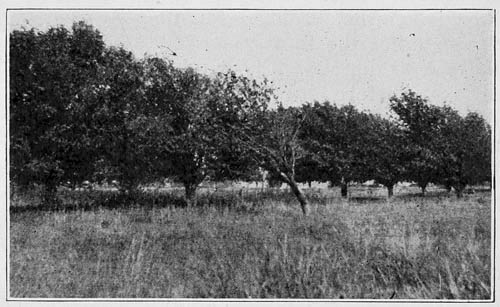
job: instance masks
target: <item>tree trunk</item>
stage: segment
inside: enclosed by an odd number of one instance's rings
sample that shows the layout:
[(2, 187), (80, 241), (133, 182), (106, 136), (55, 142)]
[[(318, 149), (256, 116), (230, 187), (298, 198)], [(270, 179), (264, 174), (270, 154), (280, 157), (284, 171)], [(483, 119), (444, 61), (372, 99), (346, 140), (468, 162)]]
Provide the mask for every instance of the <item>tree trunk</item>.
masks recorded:
[(131, 180), (127, 178), (132, 176), (127, 176), (125, 177), (119, 178), (119, 190), (121, 194), (126, 194), (128, 195), (133, 194), (134, 191), (138, 189), (138, 183), (137, 183), (132, 180)]
[(196, 206), (197, 200), (196, 192), (197, 186), (197, 184), (187, 183), (184, 184), (185, 188), (185, 200), (188, 207), (191, 207)]
[(289, 180), (287, 182), (291, 189), (293, 193), (296, 197), (300, 204), (304, 216), (308, 215), (310, 211), (309, 204), (305, 196), (298, 186), (294, 179)]
[(310, 181), (308, 181), (308, 187), (311, 188), (312, 184), (312, 182)]
[(118, 190), (121, 195), (128, 195), (130, 190), (128, 187), (121, 185), (120, 185)]
[(427, 183), (419, 183), (419, 187), (421, 188), (421, 195), (424, 196), (425, 196), (426, 189)]
[(451, 193), (452, 186), (447, 184), (445, 187), (447, 191), (448, 194)]
[(42, 200), (42, 205), (47, 206), (56, 206), (58, 202), (57, 195), (57, 185), (49, 183), (47, 183), (44, 188)]
[(121, 197), (120, 200), (121, 203), (116, 205), (125, 205), (127, 206), (135, 204), (138, 200), (138, 196), (140, 192), (140, 191), (137, 184), (134, 184), (130, 182), (124, 182), (126, 183), (120, 185), (119, 188), (119, 192)]
[(391, 185), (389, 185), (387, 186), (388, 192), (388, 198), (394, 197), (393, 196), (393, 187), (395, 186)]
[(465, 189), (466, 186), (462, 184), (458, 184), (454, 185), (454, 187), (457, 198), (461, 198), (463, 197), (463, 193)]
[(344, 199), (345, 198), (348, 196), (348, 185), (346, 181), (345, 181), (343, 177), (341, 183), (341, 195)]

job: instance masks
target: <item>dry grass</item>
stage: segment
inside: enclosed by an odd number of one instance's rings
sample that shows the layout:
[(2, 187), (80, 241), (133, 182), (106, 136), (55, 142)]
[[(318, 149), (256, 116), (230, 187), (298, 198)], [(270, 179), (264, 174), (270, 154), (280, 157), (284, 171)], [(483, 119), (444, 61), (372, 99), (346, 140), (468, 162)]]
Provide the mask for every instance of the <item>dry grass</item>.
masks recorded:
[(491, 295), (491, 239), (490, 192), (482, 192), (458, 200), (453, 197), (437, 196), (419, 197), (405, 196), (388, 201), (379, 197), (353, 198), (349, 201), (338, 199), (337, 191), (308, 191), (314, 207), (311, 216), (304, 218), (294, 200), (283, 193), (267, 191), (265, 195), (249, 193), (241, 199), (228, 196), (237, 206), (207, 206), (196, 208), (185, 208), (162, 203), (157, 206), (136, 205), (129, 208), (101, 208), (93, 210), (49, 211), (31, 211), (10, 213), (10, 297), (133, 298), (207, 297), (228, 298), (296, 298), (455, 299), (489, 299)]

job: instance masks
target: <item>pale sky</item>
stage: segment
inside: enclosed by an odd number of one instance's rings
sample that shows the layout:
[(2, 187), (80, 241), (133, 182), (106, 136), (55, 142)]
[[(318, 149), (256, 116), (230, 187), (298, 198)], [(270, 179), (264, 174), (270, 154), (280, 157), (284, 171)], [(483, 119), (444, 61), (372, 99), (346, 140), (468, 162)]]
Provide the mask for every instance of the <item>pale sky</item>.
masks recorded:
[[(34, 27), (42, 30), (61, 24), (69, 28), (74, 21), (83, 20), (95, 26), (102, 34), (107, 45), (123, 46), (141, 59), (145, 54), (167, 56), (179, 67), (192, 66), (207, 74), (231, 68), (238, 72), (248, 71), (251, 77), (260, 79), (264, 76), (273, 81), (280, 99), (286, 105), (299, 105), (305, 102), (329, 100), (338, 104), (352, 103), (360, 109), (382, 114), (388, 112), (388, 98), (410, 87), (436, 105), (442, 105), (445, 101), (463, 114), (469, 111), (479, 112), (491, 124), (493, 119), (493, 11), (487, 11), (107, 11), (8, 11), (9, 30)], [(178, 55), (172, 56), (168, 47)]]

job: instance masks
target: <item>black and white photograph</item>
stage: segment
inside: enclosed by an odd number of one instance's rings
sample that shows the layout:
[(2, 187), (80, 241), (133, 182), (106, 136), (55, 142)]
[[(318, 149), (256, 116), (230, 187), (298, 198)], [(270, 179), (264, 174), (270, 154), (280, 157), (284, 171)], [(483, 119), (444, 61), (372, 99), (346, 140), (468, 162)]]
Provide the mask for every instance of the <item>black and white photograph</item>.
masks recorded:
[(491, 303), (495, 301), (495, 70), (496, 11), (494, 7), (426, 8), (376, 8), (198, 7), (106, 8), (5, 7), (5, 102), (4, 113), (5, 195), (5, 300), (17, 302), (45, 301), (220, 302), (468, 302)]

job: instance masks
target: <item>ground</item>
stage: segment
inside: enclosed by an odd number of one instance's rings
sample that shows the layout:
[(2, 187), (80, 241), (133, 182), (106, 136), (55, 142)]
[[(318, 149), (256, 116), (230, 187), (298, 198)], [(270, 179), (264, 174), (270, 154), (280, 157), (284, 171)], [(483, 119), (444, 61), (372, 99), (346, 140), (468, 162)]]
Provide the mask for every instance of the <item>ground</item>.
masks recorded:
[[(317, 188), (305, 190), (313, 206), (311, 216), (303, 217), (298, 204), (286, 190), (246, 189), (241, 192), (222, 189), (217, 192), (201, 190), (200, 207), (186, 208), (174, 202), (170, 192), (149, 192), (149, 198), (130, 206), (93, 206), (96, 197), (110, 197), (106, 193), (87, 197), (90, 205), (56, 210), (31, 209), (29, 205), (35, 200), (24, 195), (12, 195), (10, 219), (10, 297), (133, 298), (240, 298), (421, 299), (473, 299), (486, 300), (491, 298), (491, 192), (481, 190), (460, 199), (434, 187), (425, 198), (418, 195), (419, 188), (400, 187), (395, 190), (396, 197), (388, 201), (382, 188), (360, 186), (351, 188), (350, 199), (341, 199), (339, 189)], [(82, 202), (87, 191), (60, 191), (63, 203)]]

